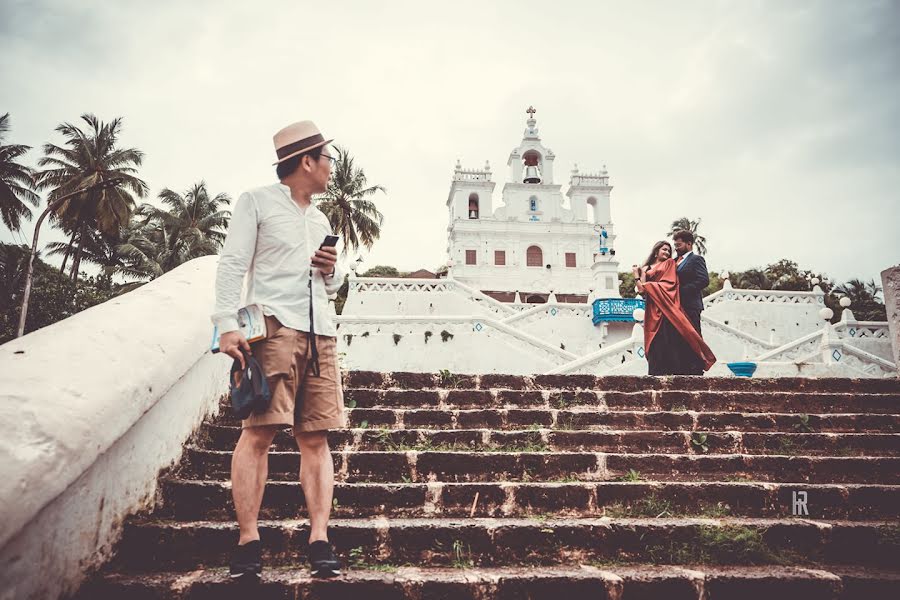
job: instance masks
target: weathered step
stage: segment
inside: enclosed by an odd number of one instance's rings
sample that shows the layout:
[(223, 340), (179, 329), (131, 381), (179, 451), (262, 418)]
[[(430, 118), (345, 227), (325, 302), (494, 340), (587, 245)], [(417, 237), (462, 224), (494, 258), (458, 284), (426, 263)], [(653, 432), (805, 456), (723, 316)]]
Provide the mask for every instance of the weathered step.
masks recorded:
[(829, 600), (895, 600), (900, 581), (900, 573), (879, 569), (816, 569), (774, 566), (746, 567), (694, 565), (689, 567), (665, 566), (580, 565), (571, 567), (431, 568), (383, 566), (368, 556), (359, 558), (340, 578), (332, 580), (313, 580), (301, 565), (265, 569), (261, 584), (249, 596), (247, 588), (231, 584), (226, 568), (209, 568), (180, 572), (166, 572), (141, 575), (107, 574), (84, 586), (75, 600), (95, 600), (99, 598), (126, 598), (134, 600), (228, 600), (306, 598), (331, 599), (364, 598), (378, 600), (399, 600), (411, 598), (444, 598), (458, 600), (481, 600), (487, 598), (498, 600), (608, 600), (662, 598), (669, 600), (791, 600), (804, 599)]
[(668, 377), (570, 375), (551, 375), (521, 376), (497, 374), (467, 375), (445, 373), (378, 372), (352, 371), (344, 375), (344, 387), (379, 389), (395, 388), (416, 390), (425, 389), (477, 389), (544, 390), (574, 389), (636, 391), (658, 390), (711, 391), (751, 391), (893, 393), (900, 394), (900, 379), (800, 378), (764, 378), (676, 376)]
[[(442, 409), (362, 408), (348, 409), (348, 421), (354, 427), (427, 428), (447, 429), (468, 428), (474, 429), (485, 428), (504, 430), (518, 430), (536, 426), (549, 428), (575, 430), (587, 429), (674, 430), (771, 431), (838, 433), (900, 433), (900, 414), (818, 414), (721, 412), (595, 410), (587, 407), (572, 409)], [(219, 422), (236, 423), (224, 416)]]
[(856, 392), (774, 392), (657, 390), (632, 392), (584, 390), (444, 390), (414, 390), (349, 388), (343, 391), (347, 407), (378, 408), (404, 407), (409, 408), (490, 408), (517, 407), (566, 409), (577, 406), (593, 407), (601, 409), (664, 411), (684, 410), (730, 412), (835, 413), (900, 413), (900, 394), (875, 394)]
[[(381, 563), (398, 565), (445, 566), (460, 564), (476, 566), (571, 565), (604, 561), (667, 564), (797, 565), (836, 564), (900, 569), (900, 529), (895, 522), (812, 521), (804, 519), (461, 519), (428, 518), (424, 519), (335, 519), (330, 523), (329, 538), (344, 558), (361, 553), (378, 558)], [(150, 520), (127, 523), (112, 569), (129, 572), (190, 569), (225, 565), (238, 534), (236, 523), (201, 521), (179, 522)], [(293, 565), (302, 560), (308, 541), (309, 529), (307, 520), (261, 521), (260, 532), (268, 565)]]
[[(635, 471), (641, 476), (673, 481), (696, 480), (750, 479), (760, 481), (828, 483), (869, 483), (900, 484), (900, 457), (822, 457), (731, 454), (709, 455), (648, 454), (573, 452), (460, 452), (378, 451), (372, 452), (332, 452), (337, 480), (349, 482), (420, 482), (437, 481), (454, 482), (499, 481), (614, 480)], [(230, 472), (231, 452), (189, 447), (179, 473), (188, 478), (221, 478)], [(275, 480), (296, 479), (301, 455), (295, 452), (269, 452), (269, 478)]]
[[(691, 432), (653, 431), (580, 431), (537, 429), (522, 431), (510, 431), (482, 429), (437, 430), (425, 429), (365, 429), (332, 430), (328, 436), (331, 449), (353, 451), (419, 450), (533, 452), (566, 451), (618, 452), (622, 453), (665, 452), (690, 454), (725, 453), (850, 456), (900, 456), (900, 434), (851, 433), (837, 434), (797, 433), (755, 433), (700, 431)], [(223, 450), (233, 449), (240, 435), (240, 429), (235, 426), (207, 425), (201, 431), (197, 441), (204, 447)], [(297, 446), (289, 428), (277, 433), (273, 445), (275, 450), (294, 450)]]
[[(769, 431), (839, 433), (900, 433), (900, 414), (892, 413), (873, 414), (861, 413), (815, 414), (770, 412), (672, 411), (618, 410), (599, 410), (594, 407), (583, 406), (570, 409), (536, 408), (439, 409), (435, 408), (356, 408), (347, 410), (349, 424), (353, 427), (462, 429), (484, 429), (513, 430), (537, 427), (574, 430), (587, 429), (676, 430)], [(223, 425), (239, 426), (239, 420), (231, 416), (228, 408), (224, 407), (220, 414), (211, 422)]]
[[(476, 483), (436, 483), (340, 483), (336, 485), (333, 517), (340, 518), (380, 516), (396, 517), (497, 517), (542, 516), (626, 517), (727, 516), (777, 518), (797, 515), (815, 519), (879, 520), (900, 519), (900, 486), (808, 484), (662, 482)], [(185, 520), (234, 520), (230, 483), (216, 481), (169, 479), (162, 482), (163, 503), (156, 516)], [(263, 519), (297, 518), (306, 516), (304, 495), (299, 482), (273, 482), (267, 484), (261, 511)], [(804, 499), (796, 492), (805, 492), (805, 511), (794, 510), (794, 499)]]

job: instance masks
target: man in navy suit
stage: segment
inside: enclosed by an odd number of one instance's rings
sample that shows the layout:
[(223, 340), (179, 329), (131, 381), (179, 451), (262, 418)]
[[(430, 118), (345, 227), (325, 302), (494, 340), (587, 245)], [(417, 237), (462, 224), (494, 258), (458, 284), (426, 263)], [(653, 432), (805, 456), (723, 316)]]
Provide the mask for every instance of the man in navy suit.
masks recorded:
[[(679, 230), (673, 235), (674, 245), (677, 257), (676, 261), (681, 305), (688, 318), (698, 333), (702, 336), (701, 327), (701, 313), (703, 309), (702, 291), (710, 283), (705, 259), (693, 251), (695, 238), (692, 232), (684, 230)], [(704, 371), (702, 360), (691, 353), (692, 357), (687, 374), (692, 375), (703, 375)]]

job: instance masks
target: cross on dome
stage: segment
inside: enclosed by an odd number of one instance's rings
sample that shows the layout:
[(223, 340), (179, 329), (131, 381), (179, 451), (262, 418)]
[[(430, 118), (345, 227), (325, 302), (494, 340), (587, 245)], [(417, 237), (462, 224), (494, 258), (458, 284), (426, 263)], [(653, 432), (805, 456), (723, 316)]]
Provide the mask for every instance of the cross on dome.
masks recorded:
[(533, 118), (535, 113), (537, 112), (536, 110), (533, 106), (529, 106), (529, 107), (526, 111), (526, 113), (528, 113), (530, 118)]

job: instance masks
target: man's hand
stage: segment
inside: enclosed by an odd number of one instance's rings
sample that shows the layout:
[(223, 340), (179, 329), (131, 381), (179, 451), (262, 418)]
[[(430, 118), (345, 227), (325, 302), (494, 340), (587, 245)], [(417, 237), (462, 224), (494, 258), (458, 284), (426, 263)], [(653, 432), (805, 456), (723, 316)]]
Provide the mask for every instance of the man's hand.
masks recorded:
[(323, 247), (321, 246), (311, 258), (312, 260), (311, 265), (317, 268), (325, 275), (331, 275), (334, 271), (337, 260), (337, 249), (332, 246), (327, 246)]
[(241, 351), (242, 347), (246, 351), (248, 355), (252, 355), (249, 343), (240, 331), (236, 330), (221, 334), (219, 343), (220, 351), (240, 361), (242, 370), (246, 368), (245, 358)]

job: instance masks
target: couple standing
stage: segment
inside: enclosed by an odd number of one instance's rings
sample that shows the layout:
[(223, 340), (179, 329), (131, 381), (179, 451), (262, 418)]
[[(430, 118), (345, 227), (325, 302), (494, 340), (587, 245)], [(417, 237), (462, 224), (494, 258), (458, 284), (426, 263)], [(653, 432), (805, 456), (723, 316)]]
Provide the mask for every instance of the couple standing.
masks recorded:
[(644, 325), (645, 340), (644, 347), (649, 367), (649, 375), (702, 375), (716, 362), (716, 358), (701, 336), (702, 291), (710, 283), (704, 258), (693, 252), (695, 237), (690, 231), (679, 230), (673, 236), (677, 259), (672, 257), (672, 246), (666, 241), (657, 242), (643, 266), (634, 266), (633, 271), (637, 289), (643, 296), (646, 303)]

